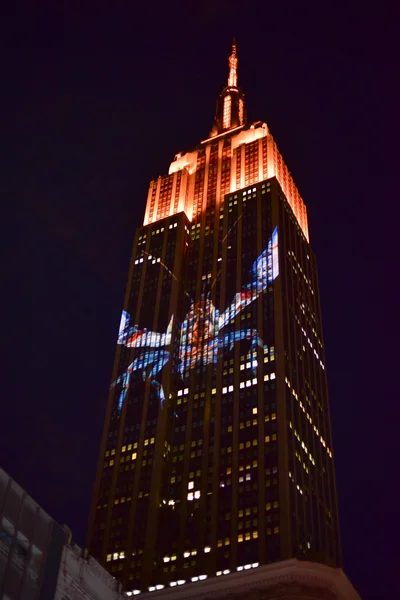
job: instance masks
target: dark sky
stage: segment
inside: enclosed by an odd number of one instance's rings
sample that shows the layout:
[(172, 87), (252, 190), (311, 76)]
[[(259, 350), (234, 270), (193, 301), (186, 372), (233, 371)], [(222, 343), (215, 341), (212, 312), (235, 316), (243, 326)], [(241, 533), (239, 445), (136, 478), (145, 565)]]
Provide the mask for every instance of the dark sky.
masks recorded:
[(308, 206), (311, 244), (318, 257), (345, 569), (364, 599), (380, 599), (400, 592), (397, 568), (400, 535), (399, 512), (400, 391), (398, 358), (399, 310), (398, 281), (399, 195), (399, 11), (386, 3), (358, 4), (290, 4), (226, 0), (199, 1), (192, 3), (113, 2), (105, 12), (97, 2), (39, 4), (9, 3), (8, 14), (2, 13), (1, 99), (0, 112), (2, 252), (2, 381), (0, 408), (0, 463), (56, 520), (69, 524), (78, 543), (83, 544), (133, 235), (143, 218), (148, 182), (153, 176), (166, 173), (175, 153), (206, 138), (212, 124), (216, 97), (224, 85), (232, 35), (237, 37), (240, 81), (246, 94), (249, 120), (266, 120)]

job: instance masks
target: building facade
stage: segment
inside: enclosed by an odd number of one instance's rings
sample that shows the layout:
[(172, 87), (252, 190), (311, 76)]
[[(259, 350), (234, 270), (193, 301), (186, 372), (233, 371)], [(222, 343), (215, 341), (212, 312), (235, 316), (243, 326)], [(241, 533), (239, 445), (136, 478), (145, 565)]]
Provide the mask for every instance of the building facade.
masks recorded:
[(5, 471), (0, 469), (0, 600), (122, 600), (121, 585), (89, 554), (71, 542), (71, 532), (54, 521)]
[(335, 481), (317, 269), (309, 240), (306, 207), (265, 122), (247, 123), (243, 92), (238, 86), (238, 59), (233, 43), (227, 84), (218, 99), (215, 122), (209, 137), (188, 151), (176, 154), (167, 174), (150, 182), (144, 222), (135, 235), (99, 459), (88, 536), (88, 549), (132, 594), (236, 571), (247, 565), (261, 565), (294, 558), (337, 566), (341, 563)]

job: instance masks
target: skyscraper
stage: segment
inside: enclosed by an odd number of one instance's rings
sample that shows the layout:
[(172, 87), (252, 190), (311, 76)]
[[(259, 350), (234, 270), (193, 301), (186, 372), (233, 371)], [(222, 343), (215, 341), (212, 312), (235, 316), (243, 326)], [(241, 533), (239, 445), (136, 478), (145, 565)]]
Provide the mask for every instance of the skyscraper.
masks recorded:
[(136, 230), (99, 459), (88, 536), (88, 549), (127, 589), (143, 590), (234, 571), (246, 565), (257, 565), (295, 557), (339, 566), (340, 545), (325, 360), (316, 263), (309, 242), (306, 207), (265, 122), (247, 123), (243, 92), (238, 86), (238, 63), (236, 46), (233, 42), (227, 83), (217, 101), (215, 122), (208, 137), (192, 149), (176, 154), (167, 174), (150, 182), (143, 226)]

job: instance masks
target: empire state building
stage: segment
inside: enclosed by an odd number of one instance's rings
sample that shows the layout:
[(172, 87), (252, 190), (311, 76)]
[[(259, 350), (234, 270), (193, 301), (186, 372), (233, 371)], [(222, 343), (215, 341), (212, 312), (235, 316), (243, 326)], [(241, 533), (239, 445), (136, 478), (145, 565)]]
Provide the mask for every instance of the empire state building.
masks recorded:
[(217, 101), (215, 121), (208, 136), (198, 144), (175, 155), (167, 173), (150, 182), (143, 224), (135, 234), (101, 444), (88, 535), (88, 550), (130, 591), (155, 590), (294, 558), (339, 567), (341, 560), (331, 429), (316, 260), (310, 245), (306, 206), (265, 121), (247, 122), (244, 95), (238, 84), (238, 59), (235, 41), (229, 59), (228, 79)]

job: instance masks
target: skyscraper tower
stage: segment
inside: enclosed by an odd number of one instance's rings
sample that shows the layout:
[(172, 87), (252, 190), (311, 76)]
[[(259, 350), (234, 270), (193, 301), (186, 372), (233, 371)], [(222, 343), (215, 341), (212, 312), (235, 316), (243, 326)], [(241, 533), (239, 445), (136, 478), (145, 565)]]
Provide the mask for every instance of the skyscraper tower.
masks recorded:
[(341, 560), (330, 420), (316, 262), (309, 243), (306, 207), (265, 122), (247, 123), (243, 92), (238, 86), (237, 45), (233, 42), (227, 83), (217, 101), (215, 122), (208, 137), (190, 150), (176, 154), (167, 174), (150, 182), (144, 222), (135, 235), (102, 440), (88, 534), (88, 550), (129, 590), (147, 590), (231, 572), (249, 566), (295, 557), (339, 566)]

